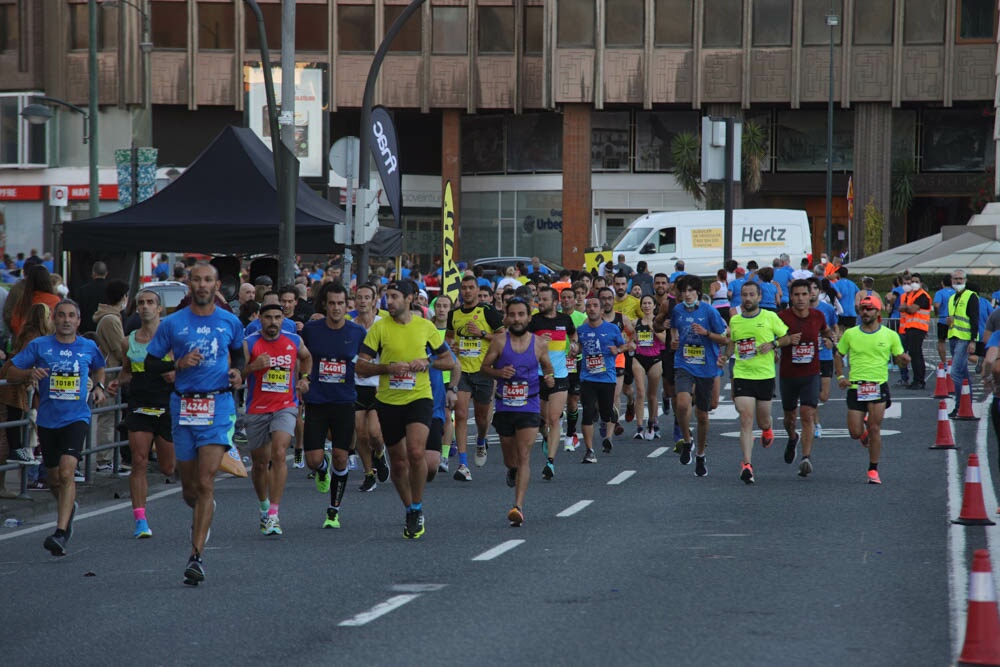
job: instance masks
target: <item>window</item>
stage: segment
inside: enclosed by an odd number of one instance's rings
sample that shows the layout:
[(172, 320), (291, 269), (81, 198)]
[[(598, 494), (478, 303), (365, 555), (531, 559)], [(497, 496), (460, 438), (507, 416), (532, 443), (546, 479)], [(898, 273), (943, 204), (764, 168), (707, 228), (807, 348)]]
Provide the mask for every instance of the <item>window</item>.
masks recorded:
[(478, 23), (478, 48), (480, 54), (501, 53), (514, 53), (514, 7), (479, 6)]
[(659, 230), (657, 237), (657, 252), (664, 253), (671, 253), (676, 252), (676, 228), (663, 228)]
[(755, 0), (753, 12), (753, 45), (763, 47), (780, 46), (791, 46), (792, 0)]
[[(420, 53), (422, 48), (421, 29), (421, 12), (418, 10), (409, 18), (395, 38), (389, 48), (389, 52)], [(385, 30), (388, 30), (405, 9), (406, 5), (385, 5)]]
[[(827, 144), (827, 112), (818, 110), (777, 111), (775, 131), (775, 153), (778, 171), (803, 171), (824, 172), (826, 168)], [(852, 111), (838, 110), (834, 114), (832, 165), (835, 171), (853, 170), (854, 131)]]
[[(271, 54), (281, 49), (281, 4), (262, 4), (260, 8), (263, 16), (268, 48)], [(260, 42), (256, 18), (252, 11), (246, 11), (245, 27), (246, 49), (260, 50)]]
[(942, 44), (944, 37), (945, 9), (946, 0), (907, 0), (905, 5), (904, 24), (904, 44), (910, 45), (925, 44)]
[(703, 46), (709, 48), (742, 47), (743, 15), (743, 4), (741, 0), (704, 0), (704, 17)]
[(187, 48), (187, 7), (185, 2), (154, 1), (151, 4), (151, 26), (152, 40), (155, 47), (160, 48)]
[[(74, 3), (69, 6), (70, 13), (69, 34), (70, 50), (85, 50), (89, 48), (89, 4), (80, 4)], [(98, 4), (97, 13), (98, 50), (112, 50), (117, 48), (118, 39), (117, 20), (117, 12), (110, 8), (103, 8)]]
[(14, 51), (18, 50), (19, 36), (18, 6), (15, 4), (0, 4), (0, 52), (7, 51)]
[(17, 96), (1, 96), (0, 101), (0, 164), (15, 164), (19, 163), (18, 138), (20, 124), (18, 116), (19, 108)]
[(673, 139), (682, 132), (693, 133), (696, 137), (700, 131), (700, 113), (696, 111), (667, 111), (663, 112), (636, 112), (636, 136), (635, 155), (637, 172), (664, 172), (673, 170), (672, 145)]
[(561, 115), (547, 113), (510, 116), (507, 120), (507, 173), (560, 172), (562, 168), (561, 150), (562, 138)]
[(965, 109), (924, 110), (922, 117), (922, 170), (937, 172), (969, 172), (982, 171), (994, 163), (993, 118), (983, 116), (979, 110)]
[(233, 50), (235, 46), (235, 28), (234, 5), (229, 3), (218, 3), (200, 2), (198, 6), (198, 50)]
[(830, 38), (830, 28), (826, 22), (826, 16), (830, 13), (831, 3), (834, 6), (834, 13), (839, 17), (840, 21), (833, 29), (834, 44), (840, 44), (842, 37), (842, 24), (844, 15), (842, 2), (832, 3), (828, 0), (802, 0), (802, 42), (804, 46), (828, 45)]
[(611, 47), (642, 48), (644, 41), (644, 0), (606, 0), (606, 24), (605, 45)]
[(504, 173), (504, 118), (500, 116), (477, 116), (463, 116), (461, 130), (461, 162), (463, 174)]
[(654, 44), (658, 46), (677, 46), (690, 47), (693, 42), (693, 3), (689, 0), (655, 0), (655, 9)]
[(528, 6), (524, 8), (524, 21), (523, 25), (524, 45), (524, 54), (542, 54), (544, 46), (544, 22), (543, 7), (537, 6)]
[(338, 30), (339, 52), (344, 53), (373, 53), (375, 49), (374, 28), (374, 6), (368, 5), (338, 5)]
[(592, 116), (591, 161), (591, 167), (593, 171), (615, 171), (626, 172), (630, 171), (630, 147), (629, 128), (630, 112), (594, 112)]
[(432, 37), (432, 48), (434, 54), (466, 54), (468, 50), (468, 11), (466, 7), (432, 7), (433, 32)]
[(47, 166), (48, 143), (48, 126), (56, 120), (40, 125), (32, 125), (19, 116), (22, 109), (32, 101), (30, 95), (20, 94), (0, 94), (0, 167)]
[(593, 48), (595, 43), (594, 35), (595, 31), (595, 11), (594, 0), (557, 0), (558, 8), (557, 45), (561, 48), (571, 48), (576, 47)]
[(328, 47), (327, 7), (323, 5), (303, 4), (298, 2), (295, 13), (295, 42), (297, 51), (326, 51)]
[(992, 41), (995, 37), (995, 31), (997, 23), (997, 2), (993, 0), (958, 0), (959, 22), (959, 40), (979, 40)]
[(854, 44), (859, 45), (888, 45), (892, 43), (893, 35), (894, 9), (894, 2), (890, 0), (880, 2), (863, 2), (855, 4), (854, 13)]

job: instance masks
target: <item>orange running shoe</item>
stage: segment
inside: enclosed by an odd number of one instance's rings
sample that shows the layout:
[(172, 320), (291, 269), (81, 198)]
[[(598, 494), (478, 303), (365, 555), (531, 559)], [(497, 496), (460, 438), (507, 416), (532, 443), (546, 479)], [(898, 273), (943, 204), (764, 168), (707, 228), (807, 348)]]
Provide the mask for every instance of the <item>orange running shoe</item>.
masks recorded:
[(869, 484), (882, 484), (879, 474), (877, 470), (867, 470), (867, 480)]
[(524, 521), (524, 515), (522, 511), (519, 507), (515, 506), (506, 514), (511, 527), (520, 527)]

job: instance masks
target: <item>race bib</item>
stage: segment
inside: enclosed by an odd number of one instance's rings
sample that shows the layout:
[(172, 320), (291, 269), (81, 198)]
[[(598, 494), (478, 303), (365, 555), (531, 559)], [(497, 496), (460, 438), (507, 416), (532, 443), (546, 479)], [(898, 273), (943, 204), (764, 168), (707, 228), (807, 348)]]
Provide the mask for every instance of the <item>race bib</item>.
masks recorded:
[(49, 376), (49, 398), (55, 400), (80, 400), (81, 396), (81, 378), (79, 373), (54, 373)]
[(812, 362), (814, 358), (814, 347), (812, 343), (806, 343), (791, 346), (791, 360), (793, 364), (807, 364)]
[(881, 399), (881, 391), (879, 383), (871, 382), (859, 382), (857, 385), (857, 400), (862, 401), (873, 401)]
[(215, 399), (214, 395), (203, 397), (181, 397), (180, 408), (179, 425), (186, 426), (193, 426), (212, 425), (214, 421), (215, 407)]
[(746, 338), (735, 341), (738, 359), (743, 360), (749, 360), (756, 356), (756, 338)]
[(334, 359), (321, 359), (319, 365), (318, 381), (322, 383), (344, 383), (346, 380), (347, 362)]
[(683, 345), (682, 356), (685, 363), (696, 365), (705, 365), (705, 347), (700, 345)]
[(134, 412), (132, 413), (147, 416), (159, 418), (166, 412), (165, 408), (138, 408), (132, 411)]
[(280, 393), (287, 393), (290, 389), (290, 379), (291, 373), (290, 369), (276, 368), (269, 368), (263, 375), (261, 379), (261, 390), (265, 392)]
[(459, 357), (476, 357), (480, 356), (481, 346), (481, 340), (479, 339), (461, 337), (459, 340)]
[(594, 374), (604, 373), (606, 369), (603, 355), (587, 355), (585, 359), (586, 363), (586, 368), (589, 373)]
[(639, 347), (652, 347), (654, 344), (654, 335), (652, 331), (637, 331), (637, 343)]
[(390, 375), (389, 384), (389, 389), (411, 391), (415, 389), (416, 381), (416, 372), (408, 371), (403, 373)]
[(528, 389), (528, 383), (524, 381), (504, 381), (501, 399), (504, 406), (509, 407), (523, 407), (527, 405)]

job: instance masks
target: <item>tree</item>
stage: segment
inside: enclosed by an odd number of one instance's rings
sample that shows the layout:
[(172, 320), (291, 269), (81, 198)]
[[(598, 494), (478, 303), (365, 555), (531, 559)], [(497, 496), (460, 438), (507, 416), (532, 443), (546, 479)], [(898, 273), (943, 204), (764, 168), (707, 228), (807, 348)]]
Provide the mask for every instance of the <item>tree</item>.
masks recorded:
[[(722, 183), (702, 183), (700, 176), (700, 137), (694, 133), (686, 132), (676, 135), (671, 144), (671, 151), (674, 163), (674, 176), (683, 189), (689, 193), (698, 202), (704, 200), (708, 209), (721, 209), (724, 204)], [(759, 191), (769, 146), (767, 132), (763, 126), (754, 121), (745, 121), (743, 125), (741, 146), (742, 160), (742, 184), (745, 192), (753, 193)]]

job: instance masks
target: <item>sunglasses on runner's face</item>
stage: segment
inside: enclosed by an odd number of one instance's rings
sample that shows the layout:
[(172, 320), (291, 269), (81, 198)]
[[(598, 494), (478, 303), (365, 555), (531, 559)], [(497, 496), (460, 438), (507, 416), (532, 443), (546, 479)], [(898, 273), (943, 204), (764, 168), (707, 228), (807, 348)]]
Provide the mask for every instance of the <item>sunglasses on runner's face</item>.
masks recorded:
[(864, 311), (876, 311), (880, 310), (876, 307), (870, 306), (863, 306), (861, 309)]

